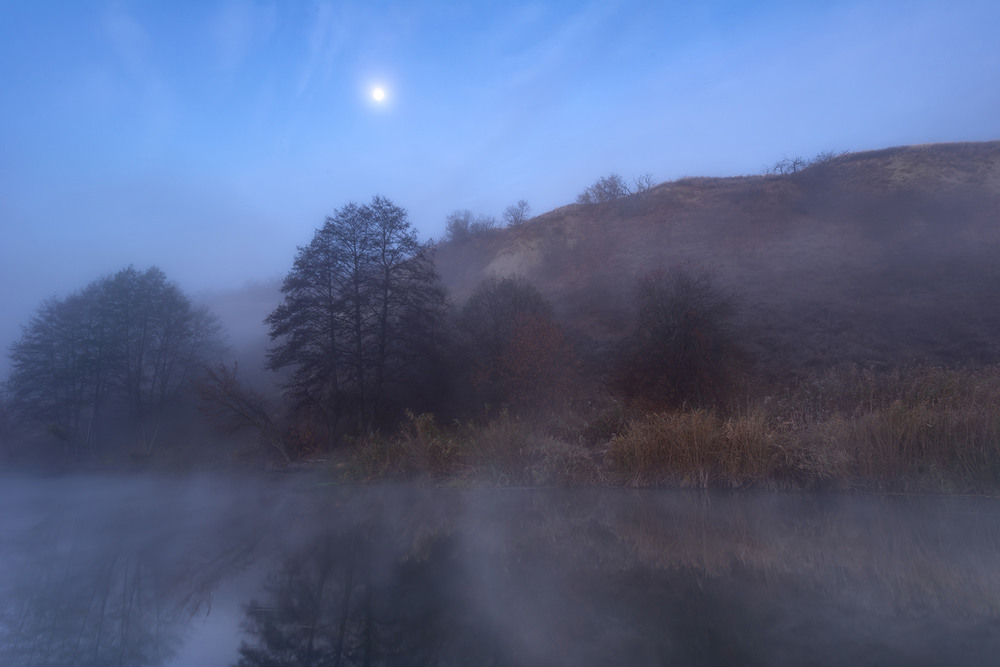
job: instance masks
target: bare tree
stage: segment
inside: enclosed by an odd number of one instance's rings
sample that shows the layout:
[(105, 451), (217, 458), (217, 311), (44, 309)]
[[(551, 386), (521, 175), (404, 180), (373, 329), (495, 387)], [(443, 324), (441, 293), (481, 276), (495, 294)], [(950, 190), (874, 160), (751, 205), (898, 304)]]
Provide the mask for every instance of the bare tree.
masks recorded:
[(815, 165), (824, 164), (842, 156), (846, 155), (849, 151), (822, 151), (815, 156), (809, 163), (809, 166)]
[(521, 199), (514, 204), (506, 208), (503, 213), (503, 217), (508, 226), (518, 226), (530, 218), (530, 205), (526, 200)]
[(786, 157), (778, 161), (769, 168), (764, 171), (768, 174), (787, 175), (795, 173), (807, 167), (810, 163), (800, 156), (790, 158)]
[(474, 236), (499, 228), (496, 218), (486, 215), (475, 215), (468, 209), (454, 211), (446, 219), (446, 239), (454, 241), (462, 241)]
[(633, 191), (639, 193), (647, 191), (653, 187), (654, 183), (653, 176), (649, 171), (638, 176), (633, 179)]
[(584, 190), (577, 198), (577, 203), (582, 203), (584, 204), (606, 202), (621, 198), (632, 193), (626, 181), (618, 173), (612, 173), (607, 176), (601, 178), (592, 185)]
[(472, 222), (469, 227), (470, 231), (473, 235), (484, 233), (498, 228), (499, 225), (495, 217), (488, 215), (478, 215)]
[(237, 364), (233, 365), (232, 370), (225, 363), (214, 367), (205, 367), (205, 377), (196, 385), (201, 401), (200, 408), (216, 428), (229, 433), (235, 433), (246, 428), (252, 428), (258, 432), (262, 441), (278, 452), (286, 464), (290, 462), (290, 457), (283, 439), (280, 428), (276, 426), (272, 418), (265, 398), (260, 394), (242, 385), (237, 378)]

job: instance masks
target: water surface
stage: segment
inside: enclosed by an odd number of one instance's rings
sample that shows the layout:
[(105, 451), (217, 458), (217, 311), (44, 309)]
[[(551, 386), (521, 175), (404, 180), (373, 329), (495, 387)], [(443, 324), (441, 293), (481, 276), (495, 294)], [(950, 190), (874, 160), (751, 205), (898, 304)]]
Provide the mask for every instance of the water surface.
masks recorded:
[(303, 477), (277, 479), (113, 477), (80, 477), (0, 479), (0, 664), (12, 665), (344, 665), (993, 664), (1000, 651), (1000, 501), (986, 498), (703, 493), (671, 491), (497, 489), (465, 490), (405, 487), (334, 487)]

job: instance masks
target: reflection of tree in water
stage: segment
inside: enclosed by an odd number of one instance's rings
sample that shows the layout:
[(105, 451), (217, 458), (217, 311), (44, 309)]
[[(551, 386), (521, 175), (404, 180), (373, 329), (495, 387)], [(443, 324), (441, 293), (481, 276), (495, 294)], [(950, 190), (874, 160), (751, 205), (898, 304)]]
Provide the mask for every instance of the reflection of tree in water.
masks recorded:
[(994, 664), (999, 649), (1000, 533), (995, 500), (696, 494), (659, 492), (433, 489), (254, 485), (242, 494), (217, 490), (189, 493), (191, 485), (109, 484), (88, 481), (73, 495), (38, 512), (40, 498), (60, 497), (67, 481), (41, 486), (30, 503), (10, 506), (9, 486), (0, 487), (0, 665), (156, 665), (170, 662), (192, 615), (208, 609), (213, 588), (265, 551), (278, 560), (244, 610), (239, 666), (300, 665), (914, 664)]
[[(269, 577), (261, 599), (255, 599), (245, 606), (246, 617), (243, 626), (247, 639), (240, 648), (239, 666), (328, 665), (442, 664), (442, 655), (453, 651), (454, 628), (466, 624), (455, 614), (462, 610), (452, 599), (457, 589), (453, 544), (443, 534), (432, 538), (421, 558), (399, 550), (369, 521), (342, 530), (324, 534), (300, 551), (286, 558)], [(492, 664), (478, 659), (477, 664)]]
[[(684, 658), (686, 664), (726, 664), (725, 660), (754, 664), (743, 645), (749, 639), (733, 633), (720, 620), (743, 622), (746, 607), (721, 608), (723, 596), (707, 590), (691, 571), (607, 571), (596, 577), (594, 569), (559, 571), (557, 563), (544, 561), (491, 563), (486, 567), (505, 571), (498, 582), (474, 581), (478, 576), (463, 568), (464, 557), (454, 537), (438, 534), (419, 556), (396, 550), (386, 563), (385, 541), (380, 544), (370, 525), (325, 535), (281, 563), (271, 575), (260, 596), (245, 606), (244, 640), (236, 667), (270, 667), (300, 665), (547, 665), (649, 664), (658, 660)], [(493, 598), (480, 597), (489, 589)]]
[[(966, 664), (988, 664), (1000, 640), (967, 643), (997, 622), (994, 599), (1000, 583), (993, 566), (1000, 528), (970, 532), (965, 516), (944, 508), (941, 521), (917, 514), (921, 531), (906, 530), (914, 519), (886, 501), (845, 501), (842, 507), (820, 498), (787, 500), (683, 494), (567, 494), (540, 492), (477, 492), (421, 504), (414, 493), (400, 498), (376, 489), (364, 500), (338, 513), (340, 525), (305, 543), (277, 566), (256, 598), (246, 606), (239, 667), (290, 665), (527, 665), (911, 664), (923, 655), (933, 662), (955, 657)], [(953, 534), (974, 536), (967, 546), (940, 539)], [(960, 578), (951, 570), (965, 564)]]
[(158, 564), (147, 553), (119, 554), (108, 560), (82, 560), (75, 554), (67, 554), (66, 559), (32, 571), (21, 590), (15, 590), (7, 605), (5, 624), (13, 633), (5, 645), (6, 658), (16, 665), (155, 665), (164, 663), (176, 647), (176, 621), (182, 610), (168, 600), (165, 581)]
[(25, 530), (4, 536), (10, 540), (0, 552), (6, 586), (0, 589), (0, 664), (14, 666), (147, 666), (167, 664), (181, 644), (183, 631), (196, 613), (210, 609), (212, 591), (222, 579), (244, 566), (255, 545), (255, 534), (242, 522), (221, 518), (192, 527), (188, 522), (190, 508), (172, 506), (153, 488), (142, 501), (125, 496), (123, 505), (109, 506), (97, 499), (92, 507), (81, 509), (72, 501), (63, 502), (44, 518), (29, 517)]

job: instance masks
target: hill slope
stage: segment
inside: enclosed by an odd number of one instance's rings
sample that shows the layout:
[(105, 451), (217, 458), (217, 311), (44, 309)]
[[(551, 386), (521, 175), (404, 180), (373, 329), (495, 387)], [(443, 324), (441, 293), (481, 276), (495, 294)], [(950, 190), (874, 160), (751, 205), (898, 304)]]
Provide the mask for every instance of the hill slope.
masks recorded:
[(521, 225), (459, 243), (445, 242), (438, 247), (438, 269), (457, 302), (461, 304), (481, 278), (491, 273), (522, 273), (553, 302), (567, 330), (591, 352), (605, 349), (627, 330), (632, 311), (630, 291), (636, 277), (654, 268), (687, 263), (712, 269), (720, 286), (737, 294), (741, 335), (758, 367), (781, 374), (819, 368), (846, 361), (898, 364), (911, 362), (952, 363), (992, 362), (1000, 356), (1000, 142), (901, 147), (839, 156), (790, 175), (682, 179), (609, 203), (564, 206)]

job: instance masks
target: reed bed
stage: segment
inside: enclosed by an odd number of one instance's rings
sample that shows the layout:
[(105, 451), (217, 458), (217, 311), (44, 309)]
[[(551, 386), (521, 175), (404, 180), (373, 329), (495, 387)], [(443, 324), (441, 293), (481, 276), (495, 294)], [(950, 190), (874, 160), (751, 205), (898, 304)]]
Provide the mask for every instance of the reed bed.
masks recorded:
[(412, 415), (398, 435), (369, 437), (355, 446), (348, 475), (360, 479), (413, 478), (502, 485), (610, 485), (801, 489), (829, 487), (900, 491), (989, 492), (1000, 490), (1000, 369), (963, 370), (924, 368), (883, 373), (849, 367), (810, 380), (781, 396), (766, 396), (738, 408), (686, 408), (670, 411), (630, 414), (604, 406), (589, 416), (576, 413), (546, 420), (523, 418), (503, 412), (490, 420), (438, 426), (431, 414)]

